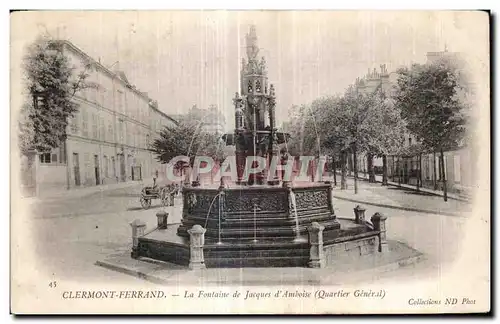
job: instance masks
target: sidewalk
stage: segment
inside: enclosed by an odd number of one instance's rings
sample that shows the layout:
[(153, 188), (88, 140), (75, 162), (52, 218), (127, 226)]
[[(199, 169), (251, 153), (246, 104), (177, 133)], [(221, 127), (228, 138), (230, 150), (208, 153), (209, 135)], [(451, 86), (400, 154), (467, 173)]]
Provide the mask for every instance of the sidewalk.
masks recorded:
[(358, 193), (354, 194), (354, 182), (352, 178), (348, 178), (348, 190), (340, 190), (340, 185), (338, 180), (337, 187), (334, 191), (334, 198), (361, 204), (359, 205), (370, 205), (379, 207), (390, 208), (421, 213), (436, 214), (452, 216), (465, 216), (463, 214), (471, 211), (471, 205), (459, 200), (449, 200), (446, 202), (440, 197), (431, 193), (418, 192), (413, 188), (404, 188), (391, 185), (389, 186), (382, 186), (378, 183), (374, 184), (363, 181), (358, 182)]
[(96, 186), (67, 189), (55, 190), (49, 191), (51, 192), (42, 193), (37, 197), (31, 197), (21, 198), (21, 201), (31, 204), (36, 202), (53, 200), (62, 199), (78, 198), (87, 196), (92, 194), (106, 191), (111, 190), (131, 187), (136, 186), (143, 186), (145, 182), (141, 181), (126, 181), (112, 184), (108, 184)]
[[(444, 194), (443, 191), (430, 189), (428, 188), (421, 187), (418, 189), (422, 192), (423, 192), (438, 196), (443, 197)], [(417, 190), (415, 185), (403, 184), (399, 184), (398, 182), (388, 181), (389, 185), (408, 189), (413, 190)], [(448, 192), (447, 195), (448, 199), (458, 200), (461, 201), (466, 202), (470, 202), (470, 200), (463, 196), (456, 194)], [(359, 181), (360, 180), (368, 181), (369, 176), (361, 173), (358, 177)], [(376, 182), (382, 183), (382, 176), (380, 175), (375, 175), (375, 178)], [(347, 176), (353, 178), (355, 178), (352, 176)]]

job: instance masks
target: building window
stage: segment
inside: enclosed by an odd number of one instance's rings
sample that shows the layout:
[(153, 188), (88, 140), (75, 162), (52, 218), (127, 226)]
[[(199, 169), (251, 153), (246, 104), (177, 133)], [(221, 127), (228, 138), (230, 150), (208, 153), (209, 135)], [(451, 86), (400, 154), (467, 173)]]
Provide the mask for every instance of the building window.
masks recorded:
[(82, 135), (86, 137), (88, 137), (88, 114), (86, 110), (82, 110)]
[(124, 113), (124, 103), (123, 92), (119, 90), (117, 90), (117, 107), (118, 112), (123, 113)]
[(108, 136), (107, 141), (112, 142), (114, 141), (113, 136), (113, 130), (111, 122), (108, 126)]
[(94, 139), (98, 139), (98, 116), (96, 114), (92, 114), (92, 136)]
[(40, 154), (40, 163), (49, 164), (51, 163), (51, 153), (44, 153)]
[(138, 125), (134, 125), (133, 128), (132, 141), (132, 146), (134, 147), (138, 147), (138, 139), (140, 135), (139, 132), (140, 132), (138, 127), (136, 126)]
[(104, 89), (100, 84), (97, 90), (98, 92), (98, 96), (97, 101), (100, 106), (104, 106), (105, 104), (105, 91)]
[(59, 163), (64, 164), (67, 162), (66, 159), (66, 142), (61, 142), (59, 146)]
[(75, 135), (78, 134), (80, 121), (79, 119), (80, 113), (78, 112), (72, 117), (71, 121), (70, 128), (71, 133)]
[(130, 112), (128, 101), (130, 96), (125, 92), (124, 94), (123, 92), (123, 114), (129, 116), (131, 115)]
[(412, 140), (411, 136), (408, 137), (409, 145), (410, 147), (412, 144)]
[(248, 93), (252, 93), (253, 92), (252, 83), (251, 85), (251, 80), (249, 80), (248, 83)]
[(133, 144), (131, 143), (132, 139), (132, 135), (131, 133), (133, 130), (130, 124), (126, 125), (125, 126), (126, 138), (126, 142), (125, 144), (129, 145)]
[(118, 138), (118, 142), (121, 144), (123, 144), (124, 138), (124, 125), (123, 120), (120, 120), (119, 123)]

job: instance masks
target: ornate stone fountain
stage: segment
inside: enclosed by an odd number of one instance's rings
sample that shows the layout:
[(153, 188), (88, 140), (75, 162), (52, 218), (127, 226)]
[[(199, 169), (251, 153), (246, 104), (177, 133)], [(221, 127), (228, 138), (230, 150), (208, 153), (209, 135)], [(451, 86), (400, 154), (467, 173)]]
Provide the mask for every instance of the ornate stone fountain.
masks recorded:
[[(169, 231), (157, 230), (138, 238), (133, 254), (134, 258), (147, 258), (197, 267), (290, 266), (307, 266), (318, 267), (345, 254), (353, 253), (357, 256), (382, 250), (380, 222), (367, 223), (364, 219), (364, 212), (359, 212), (356, 221), (339, 219), (335, 215), (333, 197), (333, 186), (329, 183), (311, 182), (301, 185), (288, 181), (282, 181), (279, 176), (269, 174), (270, 159), (277, 158), (280, 150), (279, 146), (287, 140), (288, 134), (277, 131), (275, 111), (276, 100), (274, 86), (268, 83), (265, 59), (257, 60), (258, 50), (255, 26), (251, 28), (246, 38), (248, 62), (243, 58), (241, 70), (241, 95), (237, 92), (234, 99), (235, 113), (235, 133), (223, 135), (225, 143), (236, 146), (237, 181), (233, 184), (210, 187), (202, 186), (183, 187), (183, 200), (182, 223)], [(266, 164), (260, 172), (246, 177), (244, 172), (249, 156), (257, 156)], [(257, 162), (252, 162), (255, 168)]]

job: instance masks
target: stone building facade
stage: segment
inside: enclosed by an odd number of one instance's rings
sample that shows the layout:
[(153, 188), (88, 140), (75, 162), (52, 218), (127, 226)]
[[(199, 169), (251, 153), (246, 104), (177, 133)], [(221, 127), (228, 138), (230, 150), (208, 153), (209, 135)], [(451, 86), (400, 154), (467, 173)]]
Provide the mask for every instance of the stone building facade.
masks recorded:
[(62, 41), (64, 54), (69, 58), (71, 63), (79, 72), (84, 68), (89, 75), (87, 82), (93, 86), (75, 93), (74, 100), (79, 106), (79, 110), (69, 122), (67, 131), (68, 137), (65, 143), (51, 152), (39, 153), (39, 161), (36, 178), (39, 192), (110, 184), (136, 180), (151, 179), (156, 170), (162, 168), (148, 148), (151, 142), (157, 135), (161, 127), (170, 124), (178, 124), (175, 120), (159, 110), (157, 104), (145, 93), (140, 91), (128, 81), (124, 73), (118, 70), (111, 70), (93, 59), (69, 41)]

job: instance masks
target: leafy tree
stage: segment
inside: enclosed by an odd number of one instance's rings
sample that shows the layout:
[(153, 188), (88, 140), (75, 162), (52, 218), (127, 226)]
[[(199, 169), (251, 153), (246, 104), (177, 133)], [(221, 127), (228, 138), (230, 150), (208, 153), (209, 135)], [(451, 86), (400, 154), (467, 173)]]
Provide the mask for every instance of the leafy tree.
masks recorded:
[(332, 155), (333, 151), (332, 146), (325, 142), (325, 137), (326, 133), (324, 121), (328, 114), (328, 98), (318, 98), (309, 105), (296, 106), (292, 107), (292, 115), (294, 116), (289, 123), (288, 131), (291, 137), (287, 143), (288, 152), (294, 156), (305, 155), (317, 157), (327, 155)]
[(181, 161), (175, 163), (174, 168), (178, 170), (183, 170), (189, 167), (193, 167), (194, 161), (196, 156), (209, 156), (215, 161), (221, 162), (226, 158), (225, 145), (222, 140), (218, 135), (202, 130), (200, 121), (187, 118), (183, 118), (179, 125), (166, 126), (160, 133), (159, 137), (153, 141), (151, 150), (155, 153), (157, 160), (162, 163), (169, 163), (174, 157), (181, 156), (186, 156), (190, 158), (189, 166)]
[(466, 132), (467, 118), (469, 113), (468, 108), (460, 98), (460, 94), (466, 87), (461, 79), (463, 77), (454, 61), (440, 60), (432, 64), (421, 65), (415, 64), (410, 68), (403, 68), (398, 71), (397, 91), (395, 97), (396, 104), (401, 108), (402, 117), (406, 120), (408, 128), (427, 149), (440, 153), (440, 167), (443, 178), (443, 184), (444, 200), (447, 201), (447, 188), (444, 176), (444, 151), (456, 147), (462, 140)]
[(69, 120), (78, 111), (78, 105), (72, 99), (78, 90), (93, 86), (85, 81), (88, 75), (87, 70), (90, 66), (86, 64), (82, 72), (76, 72), (77, 67), (72, 67), (68, 58), (63, 52), (63, 43), (46, 37), (40, 37), (29, 46), (23, 59), (24, 82), (26, 98), (21, 109), (21, 115), (19, 121), (19, 143), (21, 152), (35, 149), (42, 152), (58, 147), (67, 137), (66, 131)]
[(292, 117), (286, 130), (290, 133), (290, 137), (286, 144), (286, 151), (293, 156), (297, 156), (304, 155), (304, 145), (306, 130), (307, 132), (305, 122), (307, 113), (305, 104), (301, 106), (293, 106), (291, 109)]
[(366, 137), (367, 145), (368, 170), (370, 175), (371, 182), (375, 182), (375, 178), (373, 164), (373, 157), (376, 156), (382, 157), (383, 165), (383, 170), (382, 185), (388, 185), (387, 166), (387, 155), (392, 154), (397, 154), (405, 137), (406, 127), (405, 121), (401, 117), (400, 111), (391, 98), (387, 97), (380, 87), (373, 95), (373, 105), (369, 112), (368, 120), (371, 126), (367, 130), (368, 136)]
[(316, 115), (315, 119), (319, 130), (321, 149), (323, 153), (332, 156), (332, 166), (335, 186), (337, 182), (336, 177), (336, 165), (335, 161), (344, 161), (341, 165), (342, 176), (341, 183), (341, 189), (347, 189), (346, 172), (346, 163), (343, 142), (344, 138), (340, 131), (337, 118), (340, 112), (340, 98), (337, 96), (327, 96), (316, 100), (315, 100), (312, 105)]
[(341, 146), (344, 152), (349, 151), (353, 153), (354, 183), (355, 195), (358, 191), (357, 176), (358, 178), (357, 158), (357, 154), (367, 150), (369, 142), (369, 138), (373, 132), (372, 128), (378, 126), (373, 124), (372, 115), (373, 117), (374, 96), (360, 93), (355, 87), (351, 86), (347, 90), (344, 95), (340, 100), (339, 105), (339, 111), (335, 121), (337, 126), (341, 141)]

